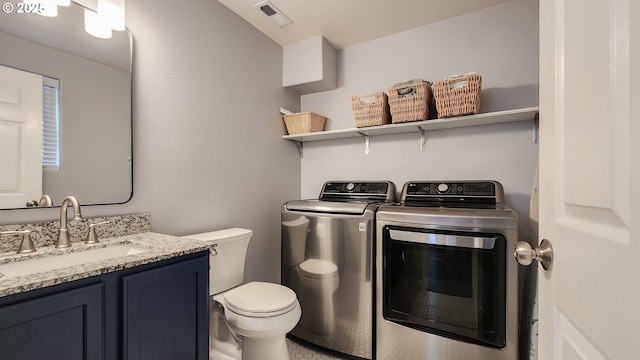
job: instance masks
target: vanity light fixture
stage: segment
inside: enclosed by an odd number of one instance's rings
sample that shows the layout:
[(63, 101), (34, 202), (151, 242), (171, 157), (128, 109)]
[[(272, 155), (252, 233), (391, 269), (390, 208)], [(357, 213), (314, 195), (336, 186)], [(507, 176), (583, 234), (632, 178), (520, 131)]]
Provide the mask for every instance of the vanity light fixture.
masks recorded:
[(101, 16), (97, 13), (93, 11), (88, 9), (84, 9), (85, 31), (92, 36), (97, 37), (103, 39), (108, 39), (112, 37), (112, 30), (105, 18)]
[[(75, 2), (84, 7), (84, 11), (85, 31), (91, 35), (103, 39), (107, 39), (112, 37), (112, 30), (121, 31), (125, 31), (125, 0), (72, 0)], [(58, 13), (57, 6), (70, 6), (71, 0), (23, 0), (23, 4), (33, 6), (39, 10), (34, 12), (47, 17), (56, 17)]]
[(29, 10), (32, 12), (43, 16), (52, 17), (57, 17), (57, 12), (58, 0), (22, 0), (26, 8), (33, 9), (38, 9), (36, 10)]
[(103, 17), (112, 30), (121, 31), (125, 30), (125, 0), (98, 0), (97, 10), (97, 14), (101, 17)]
[(121, 31), (125, 30), (125, 0), (98, 0), (97, 3), (96, 11), (85, 8), (85, 31), (94, 36), (100, 38), (107, 39), (112, 37), (112, 30)]

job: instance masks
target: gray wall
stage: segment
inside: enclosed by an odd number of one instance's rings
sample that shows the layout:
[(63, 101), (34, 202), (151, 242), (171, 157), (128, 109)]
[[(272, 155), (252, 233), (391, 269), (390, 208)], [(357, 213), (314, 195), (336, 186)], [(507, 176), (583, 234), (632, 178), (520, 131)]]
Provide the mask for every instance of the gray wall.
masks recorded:
[[(481, 113), (534, 106), (538, 106), (538, 0), (515, 0), (497, 6), (350, 47), (339, 52), (339, 87), (335, 90), (301, 96), (301, 103), (303, 111), (313, 111), (329, 117), (325, 129), (354, 128), (350, 99), (352, 95), (385, 91), (396, 83), (418, 78), (431, 81), (442, 80), (446, 75), (477, 71), (483, 78), (483, 91), (481, 101)], [(378, 136), (371, 139), (370, 155), (364, 155), (364, 142), (359, 138), (305, 143), (302, 161), (302, 197), (316, 197), (325, 180), (370, 179), (392, 180), (400, 190), (404, 182), (416, 180), (461, 179), (496, 179), (504, 185), (508, 203), (520, 214), (521, 237), (526, 237), (529, 201), (538, 147), (532, 141), (533, 120), (528, 122), (485, 126), (428, 132), (425, 151), (420, 151), (419, 134)]]
[[(298, 197), (300, 193), (300, 163), (296, 146), (281, 139), (285, 127), (279, 113), (279, 106), (295, 109), (299, 107), (299, 97), (281, 87), (282, 48), (218, 2), (211, 0), (164, 1), (148, 0), (127, 1), (127, 25), (134, 37), (134, 198), (125, 205), (83, 207), (85, 217), (143, 212), (151, 212), (153, 232), (181, 235), (235, 226), (253, 229), (254, 236), (249, 248), (246, 276), (248, 280), (262, 280), (279, 281), (280, 205), (289, 199)], [(0, 224), (22, 223), (28, 221), (57, 219), (58, 209), (0, 211)]]
[[(315, 196), (326, 179), (390, 179), (400, 186), (408, 180), (447, 178), (492, 178), (504, 183), (510, 204), (526, 219), (537, 146), (531, 142), (530, 122), (439, 131), (428, 134), (427, 149), (421, 153), (416, 135), (395, 135), (373, 138), (370, 155), (365, 155), (361, 139), (337, 140), (305, 144), (304, 157), (300, 159), (295, 144), (281, 139), (285, 131), (277, 108), (312, 110), (329, 116), (328, 129), (353, 128), (349, 96), (385, 90), (396, 82), (419, 78), (435, 81), (448, 74), (475, 70), (482, 74), (486, 94), (498, 94), (482, 100), (484, 111), (537, 105), (537, 0), (518, 0), (474, 13), (348, 48), (340, 52), (338, 90), (298, 97), (281, 87), (282, 49), (215, 0), (160, 1), (138, 0), (127, 2), (127, 24), (134, 35), (134, 198), (129, 204), (114, 206), (84, 207), (84, 215), (91, 216), (147, 212), (152, 214), (152, 231), (180, 235), (234, 226), (247, 227), (255, 231), (248, 253), (246, 278), (278, 281), (279, 261), (280, 205), (288, 199)], [(0, 211), (0, 225), (58, 218), (57, 210), (37, 210)]]

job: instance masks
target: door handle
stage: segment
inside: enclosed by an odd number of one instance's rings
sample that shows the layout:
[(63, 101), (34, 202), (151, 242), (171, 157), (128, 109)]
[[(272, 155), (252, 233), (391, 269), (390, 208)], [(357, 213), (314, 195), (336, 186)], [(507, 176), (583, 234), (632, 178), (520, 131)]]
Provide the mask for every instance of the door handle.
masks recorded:
[(524, 241), (518, 241), (515, 246), (515, 249), (513, 254), (516, 260), (520, 265), (527, 266), (531, 264), (534, 260), (538, 260), (542, 266), (544, 270), (549, 270), (552, 268), (554, 255), (552, 246), (550, 241), (546, 239), (541, 240), (540, 247), (532, 248), (530, 244)]

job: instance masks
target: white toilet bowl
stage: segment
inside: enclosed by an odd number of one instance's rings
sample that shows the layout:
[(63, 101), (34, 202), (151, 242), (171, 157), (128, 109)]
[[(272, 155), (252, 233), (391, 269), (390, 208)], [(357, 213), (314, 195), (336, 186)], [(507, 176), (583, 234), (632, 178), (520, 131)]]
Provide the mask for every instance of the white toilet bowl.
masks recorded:
[(305, 310), (302, 315), (301, 324), (307, 330), (317, 334), (332, 334), (335, 330), (335, 313), (333, 295), (339, 285), (339, 275), (337, 266), (333, 263), (329, 261), (318, 259), (307, 259), (298, 266), (298, 271), (302, 293), (301, 300)]
[(210, 331), (210, 360), (289, 360), (285, 335), (294, 328), (301, 316), (301, 308), (294, 291), (282, 285), (263, 282), (252, 282), (244, 285), (244, 269), (248, 244), (252, 234), (251, 230), (236, 228), (215, 231), (185, 236), (187, 239), (206, 242), (211, 246), (215, 247), (217, 255), (213, 254), (210, 258)]
[(281, 285), (263, 282), (251, 282), (214, 296), (213, 300), (219, 303), (224, 309), (225, 318), (230, 330), (242, 338), (242, 360), (259, 360), (272, 359), (285, 360), (289, 359), (285, 335), (295, 327), (301, 316), (301, 309), (295, 293), (290, 289)]

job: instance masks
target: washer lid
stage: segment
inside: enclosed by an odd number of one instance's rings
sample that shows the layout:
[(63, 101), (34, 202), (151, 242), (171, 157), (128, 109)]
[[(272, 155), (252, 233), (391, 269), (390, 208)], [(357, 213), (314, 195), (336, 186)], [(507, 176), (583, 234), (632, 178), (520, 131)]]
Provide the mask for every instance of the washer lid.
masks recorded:
[(249, 316), (272, 316), (276, 313), (281, 312), (294, 306), (297, 299), (295, 292), (288, 288), (278, 284), (263, 282), (251, 282), (232, 289), (224, 293), (225, 302), (230, 310), (242, 315)]
[(300, 271), (306, 276), (312, 278), (326, 278), (334, 276), (338, 271), (337, 265), (329, 261), (318, 259), (312, 259), (314, 258), (303, 261), (299, 266)]
[(287, 202), (283, 207), (288, 211), (312, 212), (317, 213), (343, 214), (358, 215), (363, 215), (370, 204), (366, 202), (350, 202), (309, 200), (308, 200), (294, 200)]

